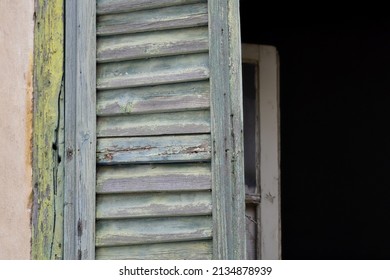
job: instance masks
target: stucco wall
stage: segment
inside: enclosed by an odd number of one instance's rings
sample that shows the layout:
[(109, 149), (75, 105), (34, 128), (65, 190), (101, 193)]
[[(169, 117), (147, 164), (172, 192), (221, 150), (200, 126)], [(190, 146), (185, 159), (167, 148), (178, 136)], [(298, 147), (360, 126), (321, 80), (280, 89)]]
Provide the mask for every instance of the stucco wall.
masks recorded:
[(0, 259), (30, 259), (31, 230), (30, 223), (32, 180), (31, 157), (32, 105), (32, 86), (33, 24), (34, 0), (0, 0), (0, 63), (1, 67), (0, 76), (0, 205)]

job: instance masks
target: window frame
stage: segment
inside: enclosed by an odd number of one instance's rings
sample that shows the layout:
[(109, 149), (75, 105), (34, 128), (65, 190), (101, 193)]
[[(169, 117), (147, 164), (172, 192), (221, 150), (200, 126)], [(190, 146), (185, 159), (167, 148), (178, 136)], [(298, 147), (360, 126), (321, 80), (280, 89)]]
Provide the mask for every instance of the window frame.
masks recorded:
[(258, 100), (258, 124), (256, 155), (257, 173), (256, 178), (257, 184), (256, 188), (260, 196), (260, 202), (257, 208), (257, 259), (281, 259), (281, 213), (280, 166), (280, 126), (279, 91), (279, 57), (276, 48), (272, 46), (251, 44), (242, 44), (242, 57), (243, 63), (250, 63), (256, 65), (257, 73), (257, 85), (256, 85)]

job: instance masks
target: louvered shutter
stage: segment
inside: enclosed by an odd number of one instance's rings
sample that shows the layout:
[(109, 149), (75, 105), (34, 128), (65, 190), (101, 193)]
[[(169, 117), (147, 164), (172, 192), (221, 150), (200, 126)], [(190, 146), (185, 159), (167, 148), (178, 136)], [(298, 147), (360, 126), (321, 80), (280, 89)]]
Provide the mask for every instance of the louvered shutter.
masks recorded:
[[(88, 238), (94, 239), (95, 252), (85, 254), (85, 258), (110, 259), (187, 259), (242, 258), (245, 250), (244, 231), (244, 195), (242, 169), (242, 132), (239, 36), (237, 26), (229, 26), (229, 22), (237, 22), (228, 18), (238, 14), (238, 1), (173, 0), (96, 0), (96, 103), (95, 107), (96, 129), (96, 185), (87, 189), (94, 198), (86, 200), (95, 204), (94, 225), (86, 221), (82, 231), (95, 231)], [(80, 231), (79, 224), (93, 215), (79, 214), (76, 208), (74, 231)], [(83, 236), (74, 242), (76, 247), (83, 247)], [(86, 191), (73, 199), (77, 201), (88, 195)], [(229, 51), (233, 49), (235, 56), (232, 60)], [(85, 252), (81, 249), (81, 259)]]

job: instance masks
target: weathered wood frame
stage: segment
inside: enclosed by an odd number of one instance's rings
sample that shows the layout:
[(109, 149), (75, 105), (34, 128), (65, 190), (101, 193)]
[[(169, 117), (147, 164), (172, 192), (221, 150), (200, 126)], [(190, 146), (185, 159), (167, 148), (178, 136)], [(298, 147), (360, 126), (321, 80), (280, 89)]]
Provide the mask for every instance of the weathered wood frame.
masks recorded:
[(64, 163), (63, 159), (64, 149), (64, 109), (63, 83), (64, 43), (63, 0), (36, 0), (34, 18), (35, 22), (34, 33), (34, 106), (33, 129), (33, 176), (32, 239), (32, 250), (31, 255), (32, 259), (62, 259), (63, 255), (63, 189)]
[(280, 140), (279, 117), (279, 65), (278, 56), (276, 48), (272, 46), (248, 44), (242, 44), (243, 61), (256, 65), (257, 73), (257, 83), (258, 114), (259, 112), (258, 127), (259, 132), (256, 141), (257, 183), (257, 190), (260, 195), (260, 202), (257, 208), (257, 217), (258, 221), (257, 232), (257, 259), (281, 259), (281, 241), (280, 184)]
[(94, 259), (95, 255), (95, 201), (96, 171), (96, 0), (65, 0), (65, 7), (65, 173), (64, 196), (64, 259)]
[(277, 51), (275, 47), (269, 46), (259, 46), (259, 56), (261, 60), (259, 63), (260, 117), (260, 171), (261, 177), (260, 182), (261, 186), (260, 217), (260, 227), (262, 228), (261, 241), (261, 259), (281, 259), (281, 222), (280, 197), (281, 193), (280, 188), (280, 157), (279, 100), (279, 64)]
[[(95, 180), (96, 164), (95, 121), (96, 50), (95, 0), (78, 1), (74, 0), (59, 0), (53, 1), (37, 0), (36, 21), (34, 81), (34, 189), (32, 257), (38, 259), (93, 259), (95, 247)], [(210, 52), (212, 105), (213, 171), (214, 259), (245, 259), (244, 181), (243, 170), (241, 68), (238, 0), (209, 1), (210, 30), (211, 46)], [(65, 22), (65, 103), (63, 86), (64, 60), (64, 18)], [(65, 125), (65, 137), (63, 133)]]
[(211, 0), (209, 4), (210, 74), (212, 155), (213, 227), (213, 255), (215, 259), (245, 259), (246, 255), (245, 232), (245, 199), (243, 149), (243, 125), (242, 92), (241, 55), (240, 20), (239, 15), (239, 0)]

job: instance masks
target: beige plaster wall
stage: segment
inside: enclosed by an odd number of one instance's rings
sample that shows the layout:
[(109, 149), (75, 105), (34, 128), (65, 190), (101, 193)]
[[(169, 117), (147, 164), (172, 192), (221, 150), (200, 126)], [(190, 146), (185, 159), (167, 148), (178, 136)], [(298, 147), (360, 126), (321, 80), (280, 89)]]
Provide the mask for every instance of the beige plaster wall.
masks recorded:
[(0, 63), (1, 67), (0, 76), (0, 209), (0, 259), (30, 259), (31, 237), (30, 217), (31, 211), (32, 174), (31, 161), (32, 105), (32, 90), (33, 26), (34, 0), (0, 0)]

